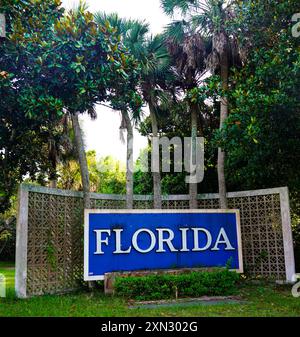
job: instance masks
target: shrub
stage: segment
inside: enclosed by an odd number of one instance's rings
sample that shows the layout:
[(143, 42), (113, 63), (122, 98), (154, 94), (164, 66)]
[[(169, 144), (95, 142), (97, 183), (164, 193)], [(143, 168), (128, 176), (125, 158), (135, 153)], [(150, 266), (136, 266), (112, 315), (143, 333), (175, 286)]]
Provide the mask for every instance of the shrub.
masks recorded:
[(174, 275), (166, 274), (139, 276), (117, 277), (115, 281), (115, 294), (128, 299), (141, 300), (154, 300), (175, 298), (177, 293), (178, 297), (198, 297), (207, 295), (208, 296), (225, 296), (234, 294), (236, 289), (236, 285), (240, 277), (236, 272), (232, 272), (227, 269), (218, 269), (211, 271), (204, 271), (187, 273)]

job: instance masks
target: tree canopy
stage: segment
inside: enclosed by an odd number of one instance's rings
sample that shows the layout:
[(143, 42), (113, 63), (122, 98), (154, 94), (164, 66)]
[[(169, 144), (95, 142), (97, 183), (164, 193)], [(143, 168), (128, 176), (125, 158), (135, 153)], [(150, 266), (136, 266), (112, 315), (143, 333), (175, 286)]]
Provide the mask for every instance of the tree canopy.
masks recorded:
[(64, 115), (87, 112), (95, 118), (94, 104), (108, 100), (111, 101), (113, 107), (125, 106), (135, 113), (139, 112), (142, 102), (135, 89), (139, 76), (139, 66), (134, 57), (130, 55), (122, 43), (120, 37), (110, 25), (97, 25), (93, 20), (93, 16), (82, 3), (76, 10), (66, 12), (60, 6), (60, 1), (1, 1), (0, 11), (7, 16), (7, 38), (1, 41), (0, 72), (0, 88), (1, 100), (0, 104), (1, 130), (0, 146), (1, 152), (1, 184), (0, 188), (1, 208), (7, 208), (10, 196), (14, 193), (17, 185), (25, 175), (30, 174), (32, 179), (37, 179), (36, 173), (45, 172), (50, 164), (48, 154), (41, 150), (52, 132)]
[[(26, 177), (46, 183), (52, 166), (49, 154), (49, 143), (59, 143), (63, 134), (62, 119), (77, 113), (86, 113), (96, 118), (95, 104), (105, 102), (116, 110), (129, 112), (131, 117), (140, 117), (141, 106), (148, 104), (154, 114), (140, 122), (137, 118), (139, 131), (151, 140), (152, 134), (183, 137), (191, 135), (192, 127), (190, 121), (191, 111), (195, 111), (198, 124), (196, 130), (198, 135), (204, 135), (206, 139), (205, 178), (200, 187), (201, 192), (217, 192), (217, 147), (226, 151), (225, 168), (226, 183), (229, 190), (248, 189), (288, 185), (295, 194), (300, 185), (299, 172), (295, 163), (299, 160), (299, 40), (291, 34), (292, 25), (291, 18), (298, 9), (298, 0), (273, 0), (221, 1), (161, 0), (165, 13), (177, 16), (161, 35), (151, 37), (148, 23), (123, 19), (114, 14), (99, 13), (94, 16), (82, 3), (77, 9), (67, 12), (61, 6), (59, 1), (25, 1), (1, 0), (0, 11), (6, 15), (7, 37), (0, 40), (0, 147), (1, 155), (0, 188), (1, 210), (6, 209), (18, 183)], [(182, 180), (185, 175), (161, 174), (163, 193), (187, 193), (187, 186)], [(139, 171), (135, 176), (137, 193), (153, 193), (151, 175)], [(224, 40), (227, 44), (228, 76), (225, 82), (222, 76), (221, 66), (224, 59)], [(220, 114), (227, 100), (228, 115), (220, 127)], [(204, 79), (203, 73), (214, 72)]]

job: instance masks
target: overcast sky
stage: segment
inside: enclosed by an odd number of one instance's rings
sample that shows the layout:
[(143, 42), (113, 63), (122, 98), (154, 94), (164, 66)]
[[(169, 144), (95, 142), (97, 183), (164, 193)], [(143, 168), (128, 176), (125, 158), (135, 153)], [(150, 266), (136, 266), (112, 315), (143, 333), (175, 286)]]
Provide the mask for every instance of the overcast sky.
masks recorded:
[[(104, 107), (98, 106), (97, 111), (98, 117), (96, 121), (91, 121), (87, 115), (82, 118), (82, 126), (84, 131), (87, 150), (96, 150), (98, 157), (110, 155), (120, 160), (125, 163), (126, 159), (126, 145), (121, 143), (119, 135), (120, 117), (120, 113)], [(134, 18), (141, 20), (146, 20), (150, 25), (151, 32), (154, 34), (161, 32), (163, 28), (170, 20), (163, 12), (160, 6), (160, 0), (87, 0), (90, 12), (103, 11), (110, 13), (117, 12), (121, 17)], [(147, 139), (143, 137), (136, 131), (134, 135), (134, 159), (138, 157), (140, 150), (147, 146)], [(80, 1), (75, 0), (62, 0), (64, 8), (71, 8)], [(147, 115), (147, 109), (145, 108), (145, 112)]]

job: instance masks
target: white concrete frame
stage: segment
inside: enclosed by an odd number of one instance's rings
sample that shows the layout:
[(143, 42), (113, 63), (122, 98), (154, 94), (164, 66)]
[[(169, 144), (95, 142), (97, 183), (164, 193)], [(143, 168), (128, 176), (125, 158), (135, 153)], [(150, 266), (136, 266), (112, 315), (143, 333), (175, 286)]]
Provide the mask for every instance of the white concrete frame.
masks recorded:
[(281, 209), (282, 227), (283, 235), (284, 251), (285, 261), (286, 277), (286, 281), (292, 283), (296, 281), (296, 276), (295, 263), (294, 252), (292, 232), (291, 221), (290, 210), (289, 193), (288, 188), (280, 188), (280, 203)]
[[(16, 268), (15, 283), (16, 293), (19, 298), (27, 298), (26, 284), (27, 286), (27, 253), (28, 231), (28, 193), (33, 192), (56, 195), (62, 196), (83, 197), (82, 192), (68, 191), (48, 188), (24, 184), (21, 184), (19, 190), (18, 213), (16, 236)], [(293, 243), (290, 212), (288, 187), (282, 187), (280, 188), (264, 189), (260, 190), (237, 192), (231, 192), (226, 195), (230, 198), (265, 195), (280, 194), (282, 226), (284, 245), (284, 249), (286, 274), (286, 282), (294, 282), (296, 273), (295, 266)], [(91, 199), (117, 200), (124, 201), (125, 195), (107, 195), (91, 193)], [(163, 200), (177, 201), (184, 200), (189, 200), (189, 195), (171, 195), (169, 196), (163, 196)], [(219, 194), (203, 194), (198, 196), (199, 199), (217, 199)], [(139, 201), (153, 200), (153, 196), (134, 196), (134, 200)], [(181, 212), (186, 211), (190, 212), (192, 210), (176, 210)], [(168, 210), (173, 213), (175, 210)], [(141, 210), (144, 212), (147, 210)]]
[(25, 187), (25, 190), (22, 186), (19, 190), (18, 201), (18, 213), (16, 233), (16, 263), (15, 284), (15, 288), (17, 297), (22, 298), (27, 298), (27, 254), (28, 232), (28, 191)]

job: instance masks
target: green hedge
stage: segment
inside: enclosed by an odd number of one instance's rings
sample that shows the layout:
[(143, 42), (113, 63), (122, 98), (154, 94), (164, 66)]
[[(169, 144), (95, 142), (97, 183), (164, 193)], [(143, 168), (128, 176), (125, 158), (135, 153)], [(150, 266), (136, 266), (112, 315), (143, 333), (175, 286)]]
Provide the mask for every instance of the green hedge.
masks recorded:
[(212, 296), (225, 296), (234, 294), (236, 290), (236, 285), (240, 277), (236, 272), (232, 272), (227, 269), (217, 269), (219, 270), (209, 271), (194, 272), (175, 275), (162, 274), (133, 277), (117, 277), (115, 281), (115, 294), (128, 299), (141, 300), (148, 300), (171, 299), (176, 297), (176, 292), (178, 297), (189, 297)]

